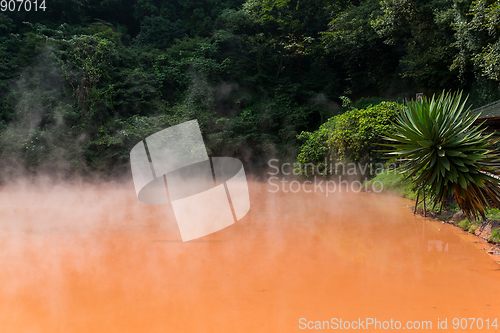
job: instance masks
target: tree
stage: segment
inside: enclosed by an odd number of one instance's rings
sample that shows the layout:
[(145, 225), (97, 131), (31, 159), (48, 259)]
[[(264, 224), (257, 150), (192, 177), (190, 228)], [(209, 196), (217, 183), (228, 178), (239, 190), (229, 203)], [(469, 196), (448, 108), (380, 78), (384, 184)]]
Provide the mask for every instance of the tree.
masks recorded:
[(461, 78), (471, 82), (477, 95), (475, 98), (482, 104), (492, 102), (500, 98), (500, 27), (498, 23), (500, 20), (500, 4), (498, 1), (486, 0), (475, 0), (470, 2), (466, 2), (467, 6), (460, 6), (456, 5), (454, 9), (454, 18), (452, 26), (455, 32), (455, 41), (454, 45), (458, 52), (454, 59), (452, 67), (460, 72)]
[(380, 1), (382, 14), (377, 16), (371, 23), (372, 26), (380, 36), (385, 38), (385, 42), (405, 51), (399, 58), (403, 77), (412, 78), (418, 85), (435, 90), (444, 87), (459, 87), (458, 71), (451, 67), (457, 50), (453, 45), (454, 41), (454, 34), (451, 24), (453, 20), (452, 10), (454, 2), (445, 0), (384, 0)]
[(402, 159), (402, 163), (398, 170), (403, 173), (416, 184), (421, 191), (427, 190), (435, 205), (439, 203), (443, 205), (450, 196), (454, 196), (459, 206), (469, 219), (476, 218), (480, 215), (485, 220), (485, 207), (498, 207), (500, 203), (500, 159), (491, 139), (492, 134), (484, 135), (480, 125), (473, 125), (480, 115), (471, 113), (466, 107), (466, 99), (462, 100), (462, 93), (443, 93), (437, 98), (429, 98), (425, 97), (421, 100), (408, 102), (396, 118), (395, 133), (386, 132), (386, 138), (390, 141), (388, 155)]
[(335, 15), (329, 24), (327, 32), (322, 32), (322, 42), (329, 56), (333, 58), (336, 64), (342, 71), (341, 73), (345, 90), (355, 93), (374, 87), (386, 88), (392, 82), (399, 64), (399, 60), (404, 53), (395, 46), (384, 43), (384, 38), (378, 35), (369, 22), (381, 14), (379, 0), (369, 0), (361, 2), (358, 7), (353, 5)]

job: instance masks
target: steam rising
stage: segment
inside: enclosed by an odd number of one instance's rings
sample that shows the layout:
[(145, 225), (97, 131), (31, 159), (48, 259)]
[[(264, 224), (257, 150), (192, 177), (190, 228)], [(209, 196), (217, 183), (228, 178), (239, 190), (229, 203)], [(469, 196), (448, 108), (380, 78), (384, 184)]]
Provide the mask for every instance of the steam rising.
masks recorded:
[[(148, 331), (203, 332), (276, 332), (296, 330), (300, 318), (327, 320), (334, 316), (352, 320), (359, 317), (375, 317), (386, 320), (434, 320), (436, 316), (492, 316), (500, 304), (496, 296), (500, 290), (497, 284), (490, 284), (500, 278), (496, 265), (468, 239), (464, 238), (449, 226), (414, 217), (406, 206), (410, 201), (395, 197), (343, 193), (328, 197), (312, 193), (269, 193), (267, 183), (250, 182), (252, 210), (238, 223), (201, 239), (183, 243), (170, 206), (147, 205), (137, 201), (132, 182), (92, 184), (82, 183), (53, 185), (49, 180), (45, 183), (20, 182), (0, 188), (0, 259), (3, 265), (0, 280), (0, 323), (5, 332), (45, 331), (50, 332), (141, 332)], [(439, 240), (448, 246), (449, 252), (439, 252), (427, 244)], [(474, 293), (471, 282), (489, 285), (489, 293)], [(400, 304), (412, 304), (408, 309)]]
[(15, 91), (13, 100), (8, 101), (15, 111), (13, 121), (9, 122), (7, 127), (0, 135), (0, 144), (3, 152), (0, 158), (0, 168), (3, 172), (0, 176), (0, 183), (22, 177), (32, 176), (37, 173), (48, 175), (55, 179), (66, 176), (77, 169), (85, 170), (85, 163), (82, 156), (82, 145), (86, 140), (85, 136), (76, 136), (71, 128), (67, 127), (64, 120), (65, 116), (73, 111), (73, 97), (64, 90), (64, 76), (54, 56), (55, 49), (48, 45), (31, 66), (23, 70), (18, 79), (13, 82), (11, 90)]

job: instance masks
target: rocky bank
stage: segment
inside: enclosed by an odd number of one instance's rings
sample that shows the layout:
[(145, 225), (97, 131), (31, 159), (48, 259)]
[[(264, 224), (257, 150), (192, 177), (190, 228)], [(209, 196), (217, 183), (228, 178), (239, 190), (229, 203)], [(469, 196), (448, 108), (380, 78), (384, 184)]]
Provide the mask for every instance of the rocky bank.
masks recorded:
[[(473, 233), (476, 236), (482, 239), (487, 241), (493, 245), (488, 251), (489, 254), (500, 255), (500, 243), (491, 240), (492, 234), (492, 230), (496, 230), (500, 229), (500, 220), (487, 220), (480, 223)], [(445, 211), (439, 214), (431, 212), (426, 213), (427, 217), (435, 219), (452, 225), (458, 227), (457, 223), (467, 218), (463, 212), (452, 213), (454, 212)], [(423, 210), (419, 209), (416, 213), (423, 216)]]

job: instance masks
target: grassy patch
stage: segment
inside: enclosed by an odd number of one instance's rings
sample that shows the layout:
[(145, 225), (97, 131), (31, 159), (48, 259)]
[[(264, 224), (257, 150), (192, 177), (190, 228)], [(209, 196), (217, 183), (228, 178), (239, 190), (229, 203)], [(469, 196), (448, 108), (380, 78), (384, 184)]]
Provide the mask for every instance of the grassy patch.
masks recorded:
[[(413, 188), (414, 188), (413, 184), (402, 175), (391, 171), (383, 170), (385, 171), (376, 176), (368, 182), (368, 187), (376, 182), (381, 182), (383, 185), (383, 191), (392, 193), (399, 196), (413, 200), (416, 200), (416, 193)], [(380, 183), (373, 185), (378, 189)]]
[[(417, 194), (414, 185), (401, 174), (386, 170), (366, 183), (368, 187), (376, 182), (382, 182), (384, 192), (388, 192), (412, 200), (416, 200)], [(467, 219), (454, 223), (464, 230), (474, 233), (480, 224), (475, 221), (470, 221)], [(500, 220), (500, 209), (496, 208), (492, 209), (486, 209), (486, 218), (489, 220)], [(426, 199), (426, 211), (437, 213), (440, 211), (440, 204), (433, 208), (433, 203), (428, 196)], [(444, 207), (443, 211), (451, 212), (453, 214), (459, 212), (460, 209), (457, 203), (454, 202)], [(450, 219), (451, 216), (445, 215), (447, 216), (438, 215), (437, 218), (442, 221)], [(421, 201), (417, 207), (419, 210), (423, 210), (423, 204)], [(377, 189), (380, 187), (380, 183), (374, 185)], [(422, 198), (422, 194), (420, 194), (420, 201)]]
[(453, 204), (448, 205), (447, 210), (452, 212), (455, 213), (460, 211), (460, 209), (457, 203), (453, 203)]
[(468, 231), (473, 234), (474, 234), (477, 229), (479, 226), (480, 225), (475, 223), (470, 226)]
[[(455, 213), (459, 211), (460, 211), (460, 209), (457, 204), (453, 204), (451, 205), (447, 205), (443, 208), (443, 212), (445, 211), (453, 213), (450, 215), (442, 216), (438, 216), (438, 219), (442, 221), (450, 219), (453, 215)], [(434, 203), (427, 197), (425, 201), (426, 203), (426, 211), (429, 212), (433, 212), (437, 214), (440, 212), (440, 204), (438, 204), (434, 207), (433, 208)], [(417, 208), (422, 210), (423, 212), (423, 202), (420, 202), (417, 207)], [(421, 200), (421, 196), (420, 199), (418, 200)]]
[[(383, 170), (385, 171), (378, 175), (368, 182), (367, 187), (377, 182), (373, 187), (380, 188), (380, 182), (382, 183), (384, 192), (388, 192), (412, 200), (416, 200), (417, 194), (415, 187), (410, 180), (405, 179), (404, 175), (391, 171)], [(440, 209), (439, 203), (433, 210), (433, 203), (429, 197), (426, 197), (426, 211), (438, 213)], [(453, 204), (446, 206), (444, 210), (454, 213), (458, 212), (460, 210), (457, 204), (453, 202)], [(417, 207), (419, 209), (423, 209), (423, 204), (421, 201)], [(444, 220), (448, 219), (449, 217), (440, 216), (439, 219)], [(422, 200), (422, 193), (419, 199)], [(499, 215), (500, 217), (500, 210)]]
[(468, 219), (464, 219), (462, 220), (457, 222), (456, 225), (460, 227), (461, 229), (465, 231), (469, 231), (470, 227), (472, 226), (472, 222)]
[(479, 225), (476, 221), (472, 221), (466, 218), (460, 221), (454, 222), (454, 226), (455, 225), (459, 227), (463, 230), (468, 232), (474, 234)]
[(496, 230), (492, 230), (492, 235), (489, 239), (488, 241), (491, 242), (496, 243), (500, 243), (500, 230), (498, 229), (494, 229)]
[(496, 208), (492, 209), (487, 210), (486, 214), (486, 218), (488, 219), (495, 220), (500, 220), (500, 209)]

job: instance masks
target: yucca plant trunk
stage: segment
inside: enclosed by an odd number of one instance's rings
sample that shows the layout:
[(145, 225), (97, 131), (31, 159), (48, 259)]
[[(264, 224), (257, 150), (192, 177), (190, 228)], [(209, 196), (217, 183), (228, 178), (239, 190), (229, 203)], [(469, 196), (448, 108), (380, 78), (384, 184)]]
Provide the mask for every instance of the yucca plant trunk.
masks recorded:
[(417, 208), (419, 200), (420, 191), (417, 191), (417, 196), (415, 205), (414, 210), (414, 214), (416, 214), (417, 210)]
[(422, 190), (423, 194), (423, 207), (424, 217), (426, 217), (426, 203), (425, 198), (426, 200), (425, 195), (425, 189), (423, 186)]

